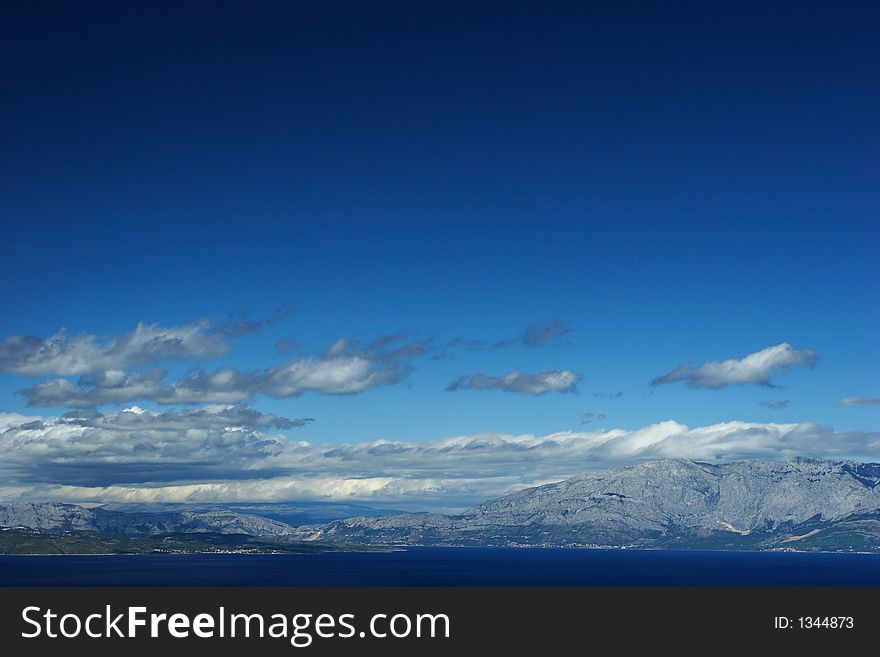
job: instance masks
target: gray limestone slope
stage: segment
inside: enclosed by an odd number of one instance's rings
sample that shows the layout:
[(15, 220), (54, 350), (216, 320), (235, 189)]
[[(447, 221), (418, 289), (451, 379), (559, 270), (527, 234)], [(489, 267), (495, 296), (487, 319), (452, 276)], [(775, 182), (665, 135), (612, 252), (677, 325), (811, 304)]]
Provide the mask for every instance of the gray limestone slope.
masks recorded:
[(780, 462), (746, 461), (718, 465), (680, 460), (664, 460), (573, 477), (562, 482), (526, 489), (476, 506), (459, 515), (418, 514), (376, 518), (354, 518), (300, 530), (303, 537), (376, 543), (505, 545), (516, 544), (568, 545), (662, 544), (686, 538), (698, 540), (717, 535), (773, 537), (808, 522), (826, 524), (880, 509), (880, 464), (802, 460)]
[(71, 504), (49, 503), (16, 503), (12, 504), (0, 504), (0, 527), (22, 527), (53, 532), (72, 531), (94, 531), (114, 534), (137, 535), (154, 535), (168, 533), (199, 533), (246, 534), (254, 536), (284, 538), (293, 535), (293, 528), (282, 522), (223, 509), (198, 512), (138, 512), (134, 513), (111, 511), (100, 508), (88, 508)]

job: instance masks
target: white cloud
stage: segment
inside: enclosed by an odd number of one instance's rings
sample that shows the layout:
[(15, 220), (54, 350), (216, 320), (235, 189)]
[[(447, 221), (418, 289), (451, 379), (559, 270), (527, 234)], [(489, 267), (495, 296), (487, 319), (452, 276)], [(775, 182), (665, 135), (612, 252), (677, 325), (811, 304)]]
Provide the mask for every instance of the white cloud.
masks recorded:
[(858, 397), (847, 397), (840, 400), (841, 405), (856, 406), (865, 406), (880, 405), (880, 398)]
[(6, 498), (111, 501), (345, 500), (382, 501), (421, 506), (463, 506), (521, 488), (560, 480), (582, 472), (661, 458), (683, 458), (716, 462), (749, 458), (778, 459), (797, 457), (880, 460), (880, 433), (842, 432), (811, 423), (792, 424), (729, 422), (692, 428), (670, 420), (638, 429), (556, 433), (545, 435), (479, 434), (427, 441), (369, 441), (322, 446), (265, 432), (283, 420), (242, 407), (217, 407), (181, 412), (158, 413), (136, 409), (110, 414), (75, 414), (49, 419), (14, 414), (0, 414), (0, 495)]
[(819, 361), (816, 352), (811, 349), (796, 350), (787, 343), (782, 343), (750, 354), (741, 359), (729, 359), (722, 361), (709, 361), (695, 367), (689, 361), (668, 373), (651, 380), (653, 386), (682, 381), (691, 387), (717, 389), (732, 385), (758, 384), (772, 387), (772, 378), (777, 374), (787, 372), (792, 366), (806, 366), (813, 367)]
[(294, 361), (271, 370), (264, 387), (268, 394), (278, 397), (296, 396), (310, 390), (330, 394), (356, 394), (371, 388), (395, 382), (400, 378), (401, 373), (397, 367), (385, 367), (377, 368), (374, 360), (367, 355), (343, 355), (320, 359), (309, 359)]
[(470, 389), (475, 390), (496, 390), (537, 395), (553, 392), (572, 392), (576, 390), (577, 383), (582, 377), (578, 373), (568, 370), (554, 370), (531, 374), (519, 371), (514, 371), (498, 377), (488, 376), (478, 373), (461, 377), (447, 387), (447, 391), (454, 391)]
[(34, 336), (13, 336), (0, 341), (0, 370), (28, 376), (74, 376), (106, 371), (115, 371), (168, 360), (215, 357), (224, 354), (228, 346), (221, 337), (211, 332), (207, 320), (174, 327), (164, 328), (154, 324), (139, 323), (131, 333), (102, 341), (98, 336), (87, 334), (71, 337), (63, 330), (45, 339)]
[(29, 406), (52, 407), (68, 406), (85, 408), (108, 404), (128, 403), (140, 399), (151, 399), (161, 394), (163, 390), (163, 380), (166, 374), (163, 370), (155, 369), (133, 374), (126, 374), (120, 371), (114, 371), (83, 377), (76, 384), (67, 379), (52, 379), (19, 392), (27, 399)]
[(136, 406), (124, 409), (116, 413), (104, 414), (93, 411), (71, 411), (60, 417), (61, 421), (72, 425), (118, 431), (178, 431), (182, 432), (194, 430), (221, 429), (225, 431), (246, 430), (263, 430), (271, 428), (288, 429), (304, 426), (312, 422), (311, 418), (290, 419), (273, 414), (260, 413), (244, 403), (230, 406), (216, 405), (196, 409), (176, 410), (160, 412), (144, 410)]
[(200, 371), (170, 383), (164, 381), (166, 373), (160, 369), (130, 374), (115, 370), (83, 376), (75, 383), (66, 379), (53, 379), (19, 392), (27, 399), (29, 406), (90, 408), (108, 404), (116, 404), (147, 400), (162, 404), (234, 404), (262, 395), (278, 398), (296, 397), (310, 391), (334, 396), (358, 394), (372, 388), (399, 382), (412, 369), (408, 360), (424, 353), (428, 347), (428, 341), (416, 340), (400, 344), (401, 336), (384, 336), (364, 347), (349, 339), (339, 340), (320, 356), (297, 359), (266, 370), (241, 371), (231, 367), (221, 368), (211, 373)]

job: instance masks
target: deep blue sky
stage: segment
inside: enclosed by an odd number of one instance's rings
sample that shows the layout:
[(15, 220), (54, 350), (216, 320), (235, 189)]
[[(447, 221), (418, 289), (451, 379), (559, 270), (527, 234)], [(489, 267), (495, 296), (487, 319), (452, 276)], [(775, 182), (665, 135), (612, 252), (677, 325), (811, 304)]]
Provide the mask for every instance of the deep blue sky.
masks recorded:
[[(880, 98), (878, 10), (869, 3), (607, 3), (594, 7), (563, 3), (317, 3), (104, 4), (7, 6), (0, 17), (0, 209), (3, 243), (1, 336), (87, 333), (110, 337), (127, 333), (140, 321), (171, 326), (245, 310), (257, 319), (288, 303), (297, 313), (257, 334), (232, 340), (230, 353), (205, 367), (261, 368), (320, 352), (343, 335), (365, 340), (403, 330), (441, 346), (457, 336), (494, 342), (515, 336), (529, 325), (556, 320), (571, 328), (557, 346), (457, 349), (442, 361), (420, 356), (403, 382), (350, 396), (259, 397), (250, 403), (264, 411), (318, 420), (290, 435), (327, 442), (383, 437), (414, 440), (487, 431), (544, 433), (578, 428), (583, 412), (605, 413), (604, 427), (635, 428), (670, 418), (693, 426), (728, 420), (816, 422), (844, 430), (879, 428), (880, 406), (842, 406), (841, 397), (878, 397), (880, 252), (877, 111)], [(683, 363), (738, 358), (783, 342), (818, 353), (818, 365), (775, 375), (776, 388), (752, 385), (696, 390), (680, 384), (651, 387), (648, 382)], [(449, 382), (477, 371), (493, 377), (513, 371), (571, 370), (583, 375), (577, 393), (533, 395), (481, 390), (444, 391)], [(0, 373), (1, 410), (25, 411), (25, 401), (15, 391), (45, 380)], [(294, 354), (277, 354), (272, 345), (282, 337), (301, 344)], [(775, 411), (759, 404), (782, 400), (789, 406)], [(194, 365), (164, 365), (179, 375)]]

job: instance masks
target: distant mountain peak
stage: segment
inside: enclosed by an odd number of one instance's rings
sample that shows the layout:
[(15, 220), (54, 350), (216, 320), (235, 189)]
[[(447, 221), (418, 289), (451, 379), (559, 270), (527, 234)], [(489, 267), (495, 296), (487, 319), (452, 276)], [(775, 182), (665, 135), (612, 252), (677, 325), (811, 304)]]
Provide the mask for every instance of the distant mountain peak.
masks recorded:
[(36, 503), (25, 502), (21, 503), (0, 504), (0, 527), (21, 527), (55, 532), (62, 531), (90, 531), (130, 535), (154, 535), (168, 533), (200, 533), (243, 534), (278, 538), (290, 536), (294, 530), (287, 524), (274, 520), (224, 509), (203, 511), (131, 512), (111, 511), (100, 507), (88, 508), (79, 505), (53, 502)]
[(795, 532), (810, 533), (811, 541), (798, 542), (798, 547), (814, 544), (837, 523), (854, 523), (853, 517), (866, 518), (852, 547), (880, 544), (880, 525), (875, 533), (873, 516), (880, 514), (880, 464), (804, 459), (781, 461), (748, 460), (722, 463), (670, 459), (649, 461), (605, 471), (586, 473), (555, 483), (522, 490), (477, 505), (457, 516), (430, 514), (348, 519), (310, 528), (310, 537), (390, 544), (559, 545), (619, 546), (714, 546), (755, 549), (772, 548), (802, 540)]

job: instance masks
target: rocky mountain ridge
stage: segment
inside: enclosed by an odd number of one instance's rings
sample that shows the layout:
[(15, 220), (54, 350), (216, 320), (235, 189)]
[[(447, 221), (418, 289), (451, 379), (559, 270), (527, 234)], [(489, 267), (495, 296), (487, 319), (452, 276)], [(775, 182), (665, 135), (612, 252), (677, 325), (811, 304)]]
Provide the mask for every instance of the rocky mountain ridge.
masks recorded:
[(557, 483), (526, 489), (473, 507), (458, 515), (414, 514), (377, 518), (354, 518), (296, 530), (302, 538), (402, 545), (490, 545), (707, 547), (727, 549), (769, 549), (820, 548), (825, 537), (834, 534), (838, 539), (828, 549), (880, 549), (880, 464), (802, 460), (781, 462), (751, 461), (717, 464), (677, 460), (665, 460), (577, 476)]
[(219, 508), (196, 510), (128, 511), (54, 503), (0, 504), (0, 527), (18, 527), (50, 532), (90, 532), (136, 536), (203, 533), (244, 535), (294, 541), (311, 541), (380, 546), (539, 546), (638, 547), (692, 549), (782, 549), (880, 552), (880, 464), (846, 461), (832, 462), (799, 459), (785, 462), (747, 461), (718, 464), (678, 460), (664, 460), (580, 475), (560, 482), (522, 490), (481, 504), (455, 515), (401, 513), (388, 516), (362, 516), (296, 527), (274, 519)]
[(14, 503), (0, 505), (0, 526), (34, 529), (52, 532), (84, 531), (137, 536), (198, 533), (237, 534), (278, 538), (290, 538), (294, 533), (293, 527), (278, 521), (223, 509), (202, 511), (136, 512), (109, 511), (100, 507), (90, 508), (72, 504), (50, 503)]

